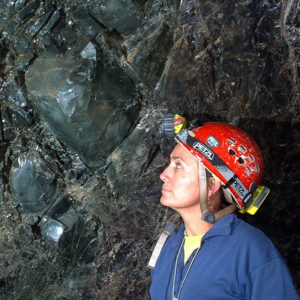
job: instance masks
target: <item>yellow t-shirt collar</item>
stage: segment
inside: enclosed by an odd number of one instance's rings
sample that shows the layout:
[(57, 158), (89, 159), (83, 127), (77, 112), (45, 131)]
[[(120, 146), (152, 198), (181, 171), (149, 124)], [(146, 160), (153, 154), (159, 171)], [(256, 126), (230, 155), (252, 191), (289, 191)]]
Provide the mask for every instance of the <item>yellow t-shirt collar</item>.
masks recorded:
[(195, 236), (187, 236), (185, 231), (185, 235), (184, 240), (185, 238), (184, 245), (184, 263), (186, 263), (193, 251), (201, 246), (201, 241), (205, 233)]

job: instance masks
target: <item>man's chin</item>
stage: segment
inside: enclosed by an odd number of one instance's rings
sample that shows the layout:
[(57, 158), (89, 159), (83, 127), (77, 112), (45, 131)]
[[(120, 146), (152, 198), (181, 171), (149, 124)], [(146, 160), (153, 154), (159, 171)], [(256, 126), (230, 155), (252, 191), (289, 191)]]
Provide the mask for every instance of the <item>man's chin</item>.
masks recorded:
[(163, 194), (160, 199), (160, 204), (164, 206), (168, 206), (168, 200)]

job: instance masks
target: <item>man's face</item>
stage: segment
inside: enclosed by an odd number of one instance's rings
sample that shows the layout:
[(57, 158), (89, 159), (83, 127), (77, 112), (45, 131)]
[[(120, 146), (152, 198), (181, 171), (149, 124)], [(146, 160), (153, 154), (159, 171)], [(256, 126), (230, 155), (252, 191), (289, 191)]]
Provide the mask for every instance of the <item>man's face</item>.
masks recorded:
[(164, 170), (160, 176), (160, 178), (164, 183), (162, 187), (162, 195), (160, 201), (162, 205), (169, 207), (175, 210), (186, 208), (200, 207), (199, 196), (198, 163), (196, 159), (185, 149), (181, 145), (177, 145), (172, 152), (170, 156), (170, 163), (168, 167)]

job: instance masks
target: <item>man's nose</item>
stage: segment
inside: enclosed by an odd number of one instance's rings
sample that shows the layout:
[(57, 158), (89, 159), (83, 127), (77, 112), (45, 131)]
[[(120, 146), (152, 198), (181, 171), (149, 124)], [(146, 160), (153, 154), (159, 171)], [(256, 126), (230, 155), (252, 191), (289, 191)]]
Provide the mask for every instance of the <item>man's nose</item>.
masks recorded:
[(168, 173), (168, 166), (160, 175), (160, 179), (164, 182), (165, 182), (169, 181), (170, 177)]

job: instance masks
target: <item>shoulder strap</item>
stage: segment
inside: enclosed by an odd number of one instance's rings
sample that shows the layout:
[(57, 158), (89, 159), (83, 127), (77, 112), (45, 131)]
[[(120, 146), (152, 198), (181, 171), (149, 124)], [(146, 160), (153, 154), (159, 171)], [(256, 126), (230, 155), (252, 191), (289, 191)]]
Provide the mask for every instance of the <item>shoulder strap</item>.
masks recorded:
[(171, 218), (166, 224), (163, 231), (160, 236), (155, 246), (147, 266), (150, 269), (154, 269), (162, 249), (167, 239), (175, 230), (177, 225), (176, 223), (177, 223), (179, 219), (179, 215), (175, 214), (177, 215), (171, 217)]

